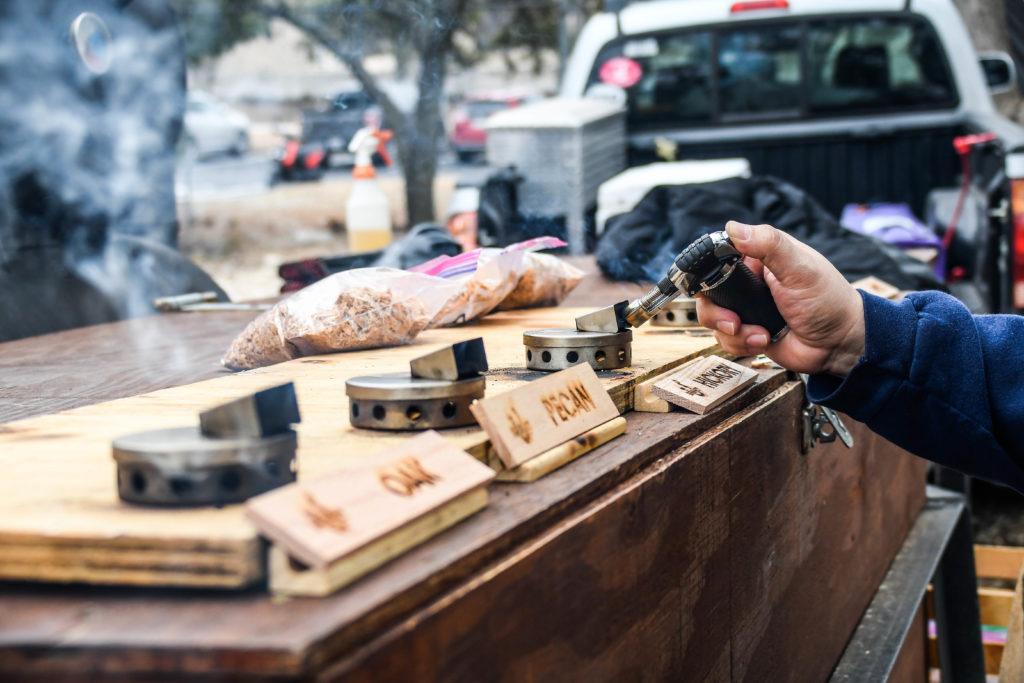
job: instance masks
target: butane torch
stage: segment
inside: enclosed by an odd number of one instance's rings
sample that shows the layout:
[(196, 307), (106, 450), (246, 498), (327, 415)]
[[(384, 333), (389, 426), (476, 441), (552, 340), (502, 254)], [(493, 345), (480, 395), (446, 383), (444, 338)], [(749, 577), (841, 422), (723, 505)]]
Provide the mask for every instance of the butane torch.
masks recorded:
[(690, 296), (701, 293), (718, 305), (736, 312), (743, 323), (763, 326), (767, 329), (773, 342), (780, 339), (788, 328), (777, 308), (767, 285), (748, 268), (725, 231), (702, 236), (688, 246), (677, 256), (665, 275), (650, 292), (631, 302), (624, 302), (578, 317), (576, 321), (578, 331), (609, 332), (638, 327), (652, 318), (666, 305), (684, 292)]

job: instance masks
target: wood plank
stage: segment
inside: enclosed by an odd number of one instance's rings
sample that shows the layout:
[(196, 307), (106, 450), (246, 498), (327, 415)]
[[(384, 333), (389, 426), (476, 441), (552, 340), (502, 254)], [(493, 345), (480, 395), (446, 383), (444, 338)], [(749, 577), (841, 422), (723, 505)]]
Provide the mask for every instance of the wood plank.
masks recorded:
[(1024, 565), (1024, 548), (1018, 547), (976, 544), (974, 548), (976, 573), (979, 578), (1000, 579), (1016, 582)]
[(902, 292), (897, 288), (893, 286), (881, 279), (874, 276), (868, 276), (851, 283), (856, 288), (861, 289), (871, 294), (890, 300), (896, 300), (902, 297)]
[(670, 403), (699, 414), (702, 414), (722, 403), (730, 397), (753, 383), (757, 375), (756, 371), (744, 366), (724, 359), (715, 354), (689, 361), (654, 384), (653, 390), (656, 395)]
[(615, 438), (625, 433), (627, 425), (625, 418), (620, 416), (615, 418), (525, 462), (520, 466), (510, 469), (499, 469), (497, 481), (529, 483), (537, 480)]
[[(985, 674), (993, 676), (999, 676), (1000, 680), (1012, 681), (1017, 682), (1019, 678), (1003, 678), (1001, 674), (1002, 665), (1005, 649), (1005, 644), (997, 642), (983, 642), (983, 654), (985, 665)], [(936, 669), (940, 667), (937, 638), (929, 634), (928, 647), (928, 663), (930, 668)]]
[(1008, 627), (1013, 601), (1014, 591), (1007, 589), (979, 587), (978, 596), (981, 624), (991, 626)]
[(297, 565), (281, 546), (273, 545), (269, 558), (270, 588), (274, 594), (304, 596), (326, 596), (334, 592), (486, 507), (488, 499), (487, 489), (480, 487), (467, 492), (425, 515), (379, 538), (349, 555), (324, 567), (309, 567)]
[(1007, 643), (1003, 653), (999, 672), (1001, 681), (1008, 683), (1024, 680), (1024, 572), (1021, 573), (1016, 583), (1007, 632)]
[[(94, 326), (0, 344), (0, 423), (117, 399), (204, 380), (228, 374), (219, 361), (231, 341), (255, 315), (254, 313), (224, 311), (215, 313), (169, 314)], [(585, 272), (584, 279), (562, 304), (571, 307), (594, 307), (639, 296), (647, 291), (643, 285), (606, 280), (600, 273), (593, 256), (563, 257)]]
[[(663, 413), (671, 412), (673, 408), (669, 402), (655, 394), (654, 385), (668, 377), (675, 372), (675, 368), (634, 385), (633, 395), (633, 410), (640, 412)], [(719, 352), (721, 356), (732, 360), (736, 359), (730, 355)], [(717, 349), (708, 349), (706, 355), (711, 353)]]
[(265, 537), (297, 559), (313, 567), (324, 568), (389, 535), (472, 491), (485, 486), (495, 477), (493, 470), (452, 445), (436, 432), (428, 431), (409, 439), (398, 447), (373, 454), (358, 466), (353, 465), (332, 474), (287, 485), (250, 499), (245, 505), (247, 517)]
[[(517, 550), (582, 509), (590, 508), (611, 489), (646, 473), (661, 471), (664, 458), (743, 409), (760, 401), (785, 383), (784, 371), (763, 371), (756, 386), (705, 417), (681, 412), (664, 415), (628, 414), (630, 437), (613, 441), (528, 486), (495, 484), (488, 508), (338, 592), (321, 599), (272, 600), (265, 593), (250, 591), (235, 594), (182, 591), (110, 591), (90, 586), (0, 585), (0, 676), (46, 674), (55, 679), (114, 676), (153, 680), (156, 671), (173, 680), (202, 675), (271, 679), (276, 677), (309, 678), (332, 662), (359, 649), (392, 626), (415, 618), (418, 612), (515, 555)], [(696, 479), (683, 481), (676, 492), (686, 498), (703, 489)], [(888, 447), (890, 469), (899, 458), (897, 448)], [(863, 483), (871, 488), (879, 484), (870, 477)], [(895, 499), (909, 503), (905, 491)]]
[(190, 383), (228, 374), (219, 361), (230, 342), (255, 315), (251, 312), (218, 312), (159, 315), (88, 327), (5, 343), (0, 346), (0, 423)]
[[(1007, 589), (978, 587), (978, 599), (981, 625), (1007, 627), (1010, 618), (1014, 591)], [(929, 618), (934, 620), (934, 601), (933, 588), (930, 584), (927, 589), (926, 600)]]
[[(208, 575), (194, 581), (182, 574), (174, 553), (215, 547), (231, 554), (230, 562), (246, 569), (235, 574), (232, 586), (242, 586), (263, 576), (264, 568), (253, 560), (252, 549), (259, 539), (239, 506), (177, 510), (130, 507), (118, 501), (109, 442), (123, 433), (196, 423), (199, 411), (268, 386), (294, 380), (303, 418), (299, 431), (299, 481), (359, 463), (369, 454), (405, 440), (409, 436), (353, 429), (348, 423), (343, 381), (353, 375), (407, 370), (410, 358), (469, 337), (484, 336), (492, 371), (488, 375), (488, 395), (497, 395), (543, 375), (525, 370), (522, 330), (564, 325), (583, 311), (557, 308), (499, 313), (471, 326), (425, 332), (415, 345), (301, 359), (278, 365), (0, 426), (0, 462), (8, 475), (0, 479), (0, 558), (12, 556), (32, 542), (42, 549), (61, 547), (108, 550), (119, 557), (127, 546), (168, 558), (162, 563), (154, 559), (133, 570), (153, 571), (159, 585), (209, 585)], [(714, 339), (666, 335), (641, 329), (635, 333), (632, 368), (601, 373), (601, 379), (620, 412), (630, 407), (633, 385), (714, 347)], [(131, 559), (126, 556), (101, 567), (86, 562), (67, 564), (61, 580), (108, 583), (117, 580), (118, 572), (125, 572), (126, 581), (146, 581), (145, 574), (129, 574)], [(488, 440), (478, 427), (445, 431), (445, 438), (479, 458), (485, 458)], [(16, 567), (9, 576), (0, 571), (0, 578), (32, 579)]]
[(535, 380), (515, 389), (474, 401), (471, 410), (490, 438), (492, 446), (506, 468), (514, 468), (618, 416), (619, 412), (598, 379), (591, 365), (582, 363), (575, 366)]

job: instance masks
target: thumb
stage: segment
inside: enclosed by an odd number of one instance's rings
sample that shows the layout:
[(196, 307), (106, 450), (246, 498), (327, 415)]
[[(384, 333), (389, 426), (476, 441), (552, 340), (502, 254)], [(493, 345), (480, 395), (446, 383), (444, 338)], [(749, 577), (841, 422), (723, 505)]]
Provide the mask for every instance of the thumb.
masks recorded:
[(768, 225), (749, 225), (730, 220), (726, 226), (726, 230), (734, 245), (743, 255), (760, 260), (780, 282), (784, 282), (788, 276), (800, 270), (804, 257), (800, 243), (781, 231)]

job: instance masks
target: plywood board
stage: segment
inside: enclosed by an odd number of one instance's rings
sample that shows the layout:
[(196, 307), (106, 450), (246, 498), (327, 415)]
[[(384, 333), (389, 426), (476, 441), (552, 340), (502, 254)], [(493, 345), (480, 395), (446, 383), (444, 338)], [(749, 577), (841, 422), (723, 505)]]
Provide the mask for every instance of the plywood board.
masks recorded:
[[(360, 461), (390, 444), (402, 442), (410, 436), (354, 429), (348, 424), (344, 380), (352, 376), (408, 370), (409, 361), (441, 346), (483, 335), (490, 364), (487, 392), (489, 396), (512, 389), (544, 374), (524, 370), (523, 330), (567, 325), (586, 309), (554, 308), (499, 313), (473, 325), (425, 332), (410, 346), (299, 359), (278, 365), (142, 395), (0, 425), (0, 460), (5, 476), (0, 479), (0, 579), (236, 587), (248, 585), (264, 576), (257, 532), (244, 517), (242, 506), (185, 510), (152, 509), (126, 506), (117, 499), (114, 463), (109, 452), (111, 439), (129, 432), (195, 424), (199, 411), (269, 386), (294, 380), (302, 414), (298, 454), (299, 478), (316, 477)], [(635, 332), (632, 369), (599, 373), (602, 381), (620, 412), (631, 408), (633, 385), (713, 348), (714, 338), (698, 338), (646, 327)], [(443, 432), (445, 438), (477, 457), (485, 457), (488, 439), (477, 427)]]
[(498, 456), (507, 468), (513, 468), (618, 416), (618, 411), (590, 365), (582, 364), (548, 375), (510, 391), (474, 402), (471, 409), (478, 422), (486, 431)]

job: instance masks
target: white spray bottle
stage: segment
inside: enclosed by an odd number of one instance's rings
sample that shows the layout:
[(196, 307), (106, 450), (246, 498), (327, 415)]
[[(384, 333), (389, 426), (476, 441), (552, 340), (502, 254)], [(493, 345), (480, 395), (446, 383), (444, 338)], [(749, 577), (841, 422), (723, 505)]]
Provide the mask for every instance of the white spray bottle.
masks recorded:
[(348, 147), (349, 151), (355, 155), (352, 190), (347, 202), (345, 221), (349, 247), (352, 252), (370, 251), (386, 247), (392, 241), (392, 223), (388, 198), (378, 184), (373, 163), (373, 153), (379, 153), (387, 165), (392, 164), (385, 146), (392, 136), (391, 131), (366, 127), (359, 130), (353, 137)]

